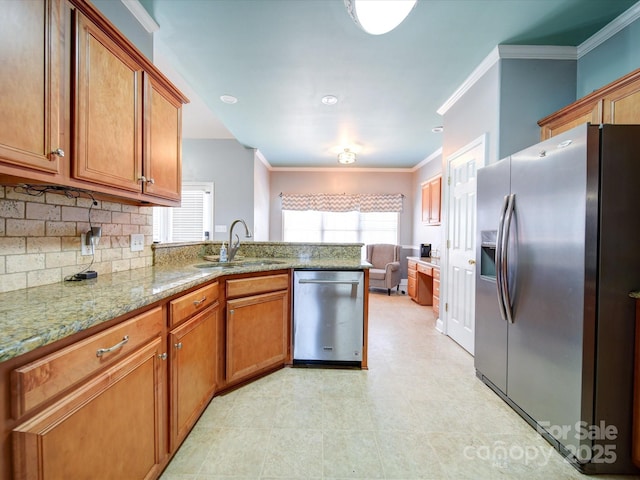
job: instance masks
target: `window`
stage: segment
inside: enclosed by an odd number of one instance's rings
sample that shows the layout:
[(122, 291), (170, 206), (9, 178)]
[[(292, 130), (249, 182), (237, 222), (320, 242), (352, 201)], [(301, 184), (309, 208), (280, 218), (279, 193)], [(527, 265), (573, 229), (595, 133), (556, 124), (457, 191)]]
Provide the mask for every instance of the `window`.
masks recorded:
[(283, 210), (283, 240), (290, 242), (354, 243), (362, 243), (366, 244), (377, 243), (398, 243), (398, 232), (399, 214), (395, 212), (339, 212), (287, 210)]
[(214, 183), (204, 183), (184, 182), (182, 186), (182, 198), (181, 207), (153, 207), (153, 240), (164, 243), (171, 242), (177, 242), (200, 241), (209, 239), (213, 228), (214, 196)]

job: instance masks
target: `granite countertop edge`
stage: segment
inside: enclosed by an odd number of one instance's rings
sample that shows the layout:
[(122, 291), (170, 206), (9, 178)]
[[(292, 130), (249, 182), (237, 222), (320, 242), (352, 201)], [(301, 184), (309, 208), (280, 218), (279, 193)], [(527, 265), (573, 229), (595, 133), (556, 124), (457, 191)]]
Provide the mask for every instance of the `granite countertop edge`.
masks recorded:
[(209, 268), (198, 268), (194, 265), (208, 263), (203, 259), (178, 265), (148, 267), (103, 275), (97, 278), (78, 282), (64, 282), (19, 290), (0, 294), (0, 330), (3, 334), (0, 339), (0, 362), (6, 361), (123, 315), (167, 298), (220, 277), (238, 274), (287, 269), (315, 269), (358, 270), (371, 268), (371, 264), (359, 260), (329, 259), (269, 258), (278, 264), (258, 264), (260, 259), (244, 259), (245, 262), (254, 260), (257, 264), (230, 268), (215, 267)]
[(440, 268), (440, 258), (432, 257), (424, 257), (408, 256), (407, 258), (408, 260), (412, 260), (428, 265), (428, 266)]

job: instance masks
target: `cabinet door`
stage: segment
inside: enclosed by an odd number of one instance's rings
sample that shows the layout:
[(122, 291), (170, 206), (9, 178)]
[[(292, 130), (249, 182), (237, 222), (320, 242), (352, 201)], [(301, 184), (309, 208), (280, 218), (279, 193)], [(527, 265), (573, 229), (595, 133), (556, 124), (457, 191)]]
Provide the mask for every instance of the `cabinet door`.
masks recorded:
[(606, 95), (604, 99), (604, 106), (603, 123), (622, 124), (640, 124), (640, 77), (638, 79)]
[(159, 473), (156, 466), (165, 459), (166, 446), (164, 440), (165, 432), (163, 428), (166, 412), (163, 401), (165, 393), (163, 369), (166, 363), (160, 358), (163, 351), (161, 338), (157, 339), (109, 368), (37, 416), (14, 429), (14, 468), (17, 479), (142, 479), (155, 477)]
[(441, 186), (442, 178), (440, 176), (430, 182), (430, 190), (429, 221), (430, 224), (441, 224)]
[(143, 190), (146, 194), (179, 201), (181, 197), (181, 119), (182, 103), (173, 97), (152, 78), (146, 75), (145, 80), (145, 144), (143, 162), (144, 175)]
[(76, 102), (75, 107), (75, 152), (72, 172), (75, 178), (139, 193), (142, 189), (139, 178), (142, 174), (142, 69), (136, 62), (101, 30), (77, 11), (77, 47), (75, 79)]
[(287, 352), (289, 308), (288, 291), (270, 293), (227, 301), (227, 323), (226, 378), (228, 382), (249, 378), (255, 373), (266, 368), (284, 364)]
[(567, 110), (562, 110), (556, 115), (548, 117), (541, 123), (541, 140), (545, 140), (559, 134), (569, 130), (579, 125), (586, 123), (598, 124), (602, 123), (603, 117), (603, 103), (601, 99), (573, 107)]
[(430, 219), (430, 215), (431, 211), (430, 212), (431, 192), (431, 186), (430, 181), (422, 185), (422, 192), (421, 196), (422, 206), (421, 212), (422, 214), (422, 223), (429, 223)]
[(441, 222), (441, 185), (442, 177), (439, 176), (426, 182), (422, 185), (422, 222), (431, 225), (439, 225)]
[(60, 157), (64, 152), (52, 153), (63, 147), (60, 135), (61, 75), (61, 0), (31, 0), (2, 2), (0, 17), (0, 49), (2, 61), (0, 72), (0, 155), (2, 161), (13, 165), (24, 166), (44, 172), (60, 173)]
[(216, 303), (169, 333), (169, 348), (171, 352), (170, 363), (170, 414), (171, 450), (175, 450), (194, 424), (212, 397), (216, 388), (217, 358), (217, 344), (218, 304)]

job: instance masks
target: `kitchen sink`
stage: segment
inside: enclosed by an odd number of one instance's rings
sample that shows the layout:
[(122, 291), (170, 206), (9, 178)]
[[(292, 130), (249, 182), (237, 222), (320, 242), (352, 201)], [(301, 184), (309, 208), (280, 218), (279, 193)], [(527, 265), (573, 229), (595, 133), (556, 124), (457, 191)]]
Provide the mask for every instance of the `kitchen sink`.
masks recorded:
[(285, 262), (273, 260), (250, 260), (246, 261), (235, 261), (224, 263), (219, 262), (215, 261), (211, 261), (204, 263), (194, 265), (195, 268), (216, 268), (225, 269), (245, 267), (256, 266), (266, 266), (273, 265), (284, 264)]

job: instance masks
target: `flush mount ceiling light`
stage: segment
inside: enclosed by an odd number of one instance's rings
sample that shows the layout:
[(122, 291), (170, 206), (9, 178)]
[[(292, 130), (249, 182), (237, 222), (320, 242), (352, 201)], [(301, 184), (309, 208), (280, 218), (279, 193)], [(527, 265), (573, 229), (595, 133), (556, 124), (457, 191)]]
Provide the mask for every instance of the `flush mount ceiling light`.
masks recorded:
[(220, 96), (220, 100), (224, 103), (229, 104), (234, 104), (238, 102), (238, 99), (234, 96), (225, 94), (225, 95)]
[(327, 95), (323, 97), (322, 96), (321, 102), (325, 105), (335, 105), (338, 101), (337, 97), (336, 97), (333, 95)]
[(443, 132), (444, 128), (443, 126), (435, 126), (437, 127), (433, 127), (431, 131), (434, 133), (439, 133)]
[(356, 160), (356, 154), (348, 149), (350, 148), (345, 148), (344, 151), (340, 152), (338, 155), (338, 163), (346, 165), (347, 164), (351, 164), (355, 162)]
[(349, 14), (355, 23), (361, 27), (366, 32), (373, 35), (380, 35), (388, 32), (394, 29), (406, 18), (417, 3), (417, 0), (344, 0), (345, 5)]

